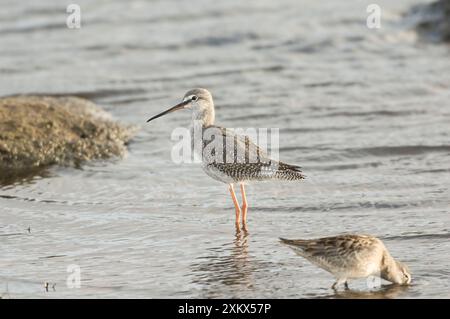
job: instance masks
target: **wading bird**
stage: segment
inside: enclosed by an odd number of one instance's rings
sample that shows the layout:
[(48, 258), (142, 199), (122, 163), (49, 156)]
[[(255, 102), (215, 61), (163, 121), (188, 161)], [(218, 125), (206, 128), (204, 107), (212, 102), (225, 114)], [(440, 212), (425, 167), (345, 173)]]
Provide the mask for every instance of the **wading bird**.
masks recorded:
[(300, 255), (319, 267), (329, 272), (335, 276), (336, 282), (332, 285), (332, 289), (336, 289), (337, 285), (344, 284), (346, 289), (348, 289), (347, 279), (364, 278), (370, 276), (377, 276), (396, 284), (409, 284), (411, 281), (411, 275), (407, 267), (393, 258), (381, 240), (375, 237), (366, 235), (340, 235), (340, 236), (306, 240), (299, 239), (295, 240), (280, 238), (281, 242), (287, 245)]
[[(192, 109), (191, 138), (191, 144), (195, 151), (201, 158), (203, 171), (214, 179), (227, 184), (235, 207), (236, 219), (236, 225), (239, 229), (240, 217), (246, 230), (246, 222), (248, 205), (245, 190), (245, 183), (252, 181), (276, 179), (283, 180), (300, 180), (304, 178), (299, 166), (288, 164), (269, 158), (265, 151), (252, 142), (247, 136), (237, 134), (229, 129), (214, 125), (215, 113), (212, 95), (207, 89), (197, 88), (189, 91), (185, 94), (182, 102), (147, 120), (149, 122), (164, 115), (178, 110), (187, 109)], [(242, 199), (242, 206), (239, 205), (234, 189), (234, 184), (240, 184)], [(200, 131), (200, 143), (194, 139), (196, 130)], [(210, 148), (212, 142), (216, 146), (218, 141), (222, 142), (219, 148)], [(194, 147), (198, 144), (202, 147)]]

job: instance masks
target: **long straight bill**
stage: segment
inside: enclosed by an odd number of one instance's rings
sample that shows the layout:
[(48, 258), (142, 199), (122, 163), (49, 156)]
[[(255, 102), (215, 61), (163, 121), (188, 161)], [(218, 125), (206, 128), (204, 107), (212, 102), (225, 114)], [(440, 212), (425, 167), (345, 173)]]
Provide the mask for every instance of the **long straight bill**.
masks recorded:
[(179, 110), (183, 109), (191, 102), (190, 100), (186, 100), (172, 107), (165, 111), (154, 116), (146, 121), (147, 122), (149, 122), (166, 114)]

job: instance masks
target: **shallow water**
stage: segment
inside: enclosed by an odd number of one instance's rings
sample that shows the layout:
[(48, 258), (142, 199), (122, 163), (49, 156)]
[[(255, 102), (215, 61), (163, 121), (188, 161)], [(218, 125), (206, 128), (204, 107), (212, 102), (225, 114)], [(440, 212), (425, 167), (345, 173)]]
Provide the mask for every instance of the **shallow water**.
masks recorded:
[[(0, 14), (0, 95), (23, 93), (74, 94), (90, 98), (125, 123), (143, 125), (124, 160), (95, 163), (79, 169), (53, 168), (22, 178), (13, 177), (0, 188), (0, 296), (13, 298), (108, 297), (154, 297), (395, 298), (450, 297), (450, 231), (449, 227), (450, 146), (449, 122), (450, 118), (450, 47), (418, 40), (402, 14), (418, 1), (378, 1), (382, 9), (382, 29), (373, 31), (365, 27), (367, 0), (330, 3), (311, 1), (228, 1), (211, 5), (206, 1), (126, 1), (78, 1), (82, 9), (82, 26), (79, 31), (65, 28), (65, 8), (55, 0), (29, 4), (8, 0)], [(252, 184), (246, 189), (249, 202), (249, 234), (235, 232), (234, 211), (226, 186), (210, 179), (195, 164), (174, 165), (170, 158), (172, 128), (189, 125), (190, 112), (172, 114), (145, 126), (146, 119), (179, 101), (186, 90), (199, 86), (207, 87), (215, 95), (217, 123), (229, 127), (280, 128), (280, 158), (289, 163), (301, 165), (308, 178), (301, 182), (269, 182)], [(333, 278), (278, 243), (277, 237), (312, 238), (339, 234), (345, 232), (369, 233), (381, 237), (393, 255), (408, 265), (413, 274), (413, 286), (368, 289), (365, 279), (350, 284), (354, 291), (334, 294), (330, 288)], [(68, 265), (78, 265), (81, 270), (81, 289), (66, 287)], [(49, 292), (44, 290), (43, 282), (50, 282)]]

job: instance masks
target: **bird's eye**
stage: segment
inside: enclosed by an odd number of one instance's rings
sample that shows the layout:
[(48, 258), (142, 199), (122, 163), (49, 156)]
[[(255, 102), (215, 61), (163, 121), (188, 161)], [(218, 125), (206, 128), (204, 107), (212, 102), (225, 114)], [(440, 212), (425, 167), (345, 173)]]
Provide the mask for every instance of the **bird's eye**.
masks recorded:
[(409, 274), (405, 272), (404, 274), (403, 272), (404, 277), (407, 282), (410, 280), (410, 275)]
[(191, 99), (193, 101), (197, 101), (198, 99), (198, 97), (194, 95), (193, 95)]

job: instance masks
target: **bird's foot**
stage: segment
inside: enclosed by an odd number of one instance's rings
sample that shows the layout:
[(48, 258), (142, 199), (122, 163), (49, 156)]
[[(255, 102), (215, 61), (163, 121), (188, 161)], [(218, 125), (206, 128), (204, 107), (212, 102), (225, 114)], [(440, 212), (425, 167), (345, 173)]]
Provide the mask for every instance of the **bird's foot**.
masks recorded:
[(246, 234), (248, 234), (248, 230), (247, 223), (245, 222), (243, 222), (242, 229)]
[(348, 284), (346, 279), (339, 279), (330, 287), (334, 290), (337, 291), (337, 287), (341, 284), (344, 284), (346, 290), (348, 290), (349, 289)]

